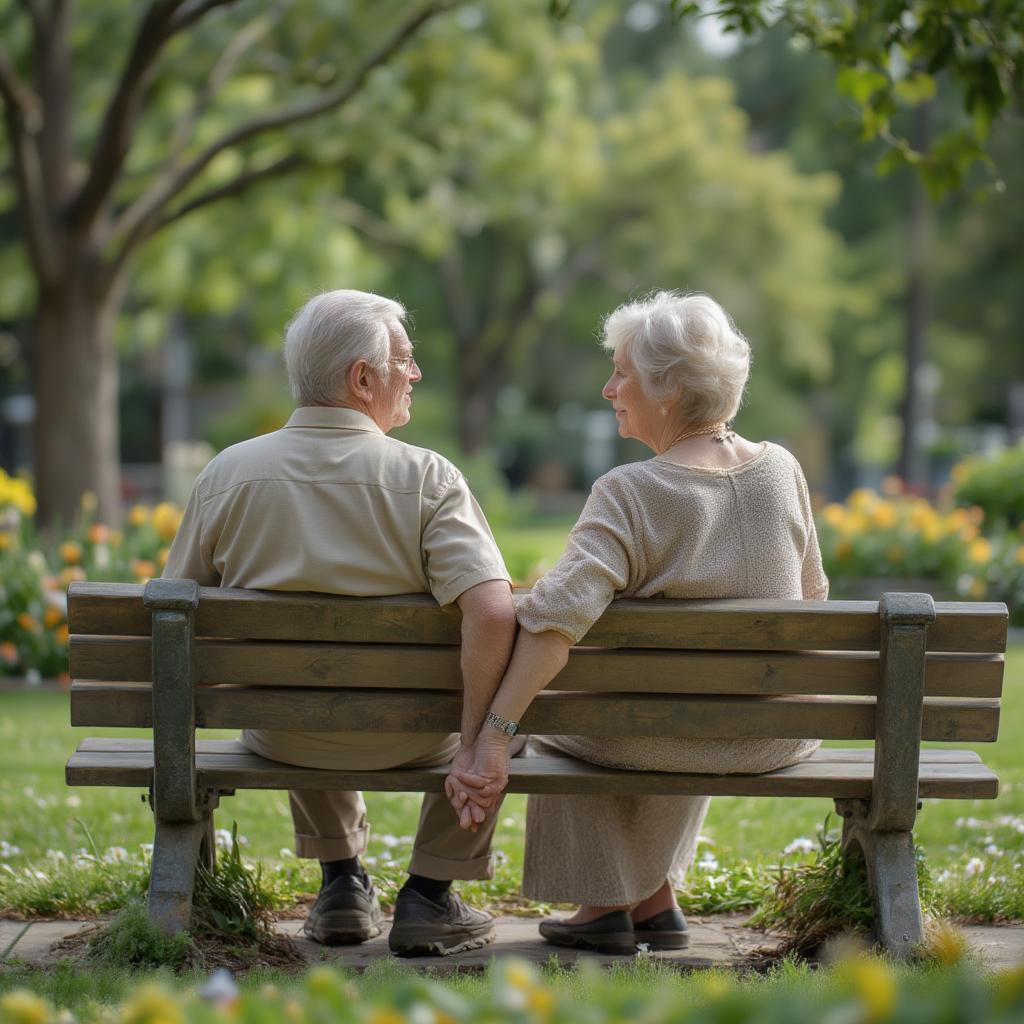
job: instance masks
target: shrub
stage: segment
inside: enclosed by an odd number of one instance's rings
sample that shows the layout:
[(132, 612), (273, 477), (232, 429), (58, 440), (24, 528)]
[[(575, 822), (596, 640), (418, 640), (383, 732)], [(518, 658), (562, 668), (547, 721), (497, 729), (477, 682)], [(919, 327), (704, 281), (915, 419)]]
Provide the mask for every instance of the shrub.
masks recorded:
[(968, 458), (953, 469), (953, 479), (955, 486), (954, 496), (958, 504), (976, 506), (983, 509), (987, 520), (992, 523), (998, 523), (1011, 527), (1020, 527), (1024, 522), (1024, 441), (995, 455)]

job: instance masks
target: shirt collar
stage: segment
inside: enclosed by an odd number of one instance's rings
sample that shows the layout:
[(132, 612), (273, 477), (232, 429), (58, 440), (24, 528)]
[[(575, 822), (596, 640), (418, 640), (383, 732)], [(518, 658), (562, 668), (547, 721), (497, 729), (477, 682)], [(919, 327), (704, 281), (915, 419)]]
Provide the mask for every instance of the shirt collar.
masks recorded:
[(359, 411), (348, 408), (321, 406), (306, 406), (296, 408), (285, 425), (285, 429), (290, 428), (320, 428), (354, 430), (380, 434), (384, 433), (372, 419)]

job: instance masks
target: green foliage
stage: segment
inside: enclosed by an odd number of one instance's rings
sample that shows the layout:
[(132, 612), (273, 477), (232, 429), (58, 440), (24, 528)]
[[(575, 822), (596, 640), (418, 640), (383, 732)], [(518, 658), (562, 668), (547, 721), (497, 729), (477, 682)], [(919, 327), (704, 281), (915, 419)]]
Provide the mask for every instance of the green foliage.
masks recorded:
[(992, 455), (971, 458), (962, 463), (955, 472), (955, 499), (959, 504), (979, 507), (984, 510), (986, 521), (1016, 527), (1024, 525), (1024, 442), (1019, 442), (1016, 446)]
[(184, 965), (192, 950), (192, 941), (187, 932), (172, 937), (165, 935), (151, 922), (144, 901), (133, 901), (119, 911), (114, 918), (88, 940), (88, 957), (103, 966), (139, 969), (152, 969), (162, 967), (177, 969)]
[(245, 942), (255, 942), (270, 936), (273, 930), (273, 908), (277, 905), (273, 891), (265, 884), (262, 865), (249, 866), (242, 860), (237, 823), (232, 823), (230, 842), (217, 858), (212, 871), (201, 863), (197, 870), (191, 931), (198, 939), (213, 936), (235, 939)]

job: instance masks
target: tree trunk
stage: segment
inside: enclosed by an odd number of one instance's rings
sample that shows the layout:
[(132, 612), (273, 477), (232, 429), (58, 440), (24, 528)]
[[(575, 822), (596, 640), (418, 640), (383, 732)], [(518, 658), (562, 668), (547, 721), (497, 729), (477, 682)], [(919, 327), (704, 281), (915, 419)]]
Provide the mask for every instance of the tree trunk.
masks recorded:
[(457, 403), (458, 437), (460, 449), (464, 455), (474, 455), (483, 447), (486, 440), (492, 405), (492, 388), (486, 372), (481, 369), (478, 356), (473, 350), (461, 352), (457, 374)]
[(37, 408), (34, 435), (34, 461), (40, 525), (69, 525), (80, 516), (83, 495), (90, 491), (97, 499), (96, 517), (109, 524), (118, 524), (121, 518), (118, 385), (118, 366), (113, 331), (120, 300), (119, 289), (105, 290), (90, 284), (95, 275), (79, 266), (71, 266), (58, 287), (39, 290), (34, 331)]
[[(905, 389), (901, 412), (902, 432), (898, 473), (909, 487), (915, 489), (925, 483), (924, 455), (920, 446), (921, 404), (921, 388), (920, 371), (924, 361), (929, 313), (928, 260), (932, 229), (932, 207), (919, 179), (915, 175), (908, 227), (907, 282), (904, 300), (905, 320)], [(928, 102), (918, 107), (915, 113), (915, 145), (919, 151), (926, 152), (930, 146), (932, 103)]]

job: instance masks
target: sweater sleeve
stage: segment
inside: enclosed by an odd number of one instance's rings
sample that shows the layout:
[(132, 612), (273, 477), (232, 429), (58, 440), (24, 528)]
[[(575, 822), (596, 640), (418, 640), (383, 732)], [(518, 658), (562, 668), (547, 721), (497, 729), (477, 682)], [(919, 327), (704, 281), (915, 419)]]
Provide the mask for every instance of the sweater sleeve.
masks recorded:
[(801, 510), (806, 523), (807, 537), (801, 567), (801, 587), (803, 600), (826, 600), (829, 592), (829, 582), (823, 568), (822, 559), (807, 483), (801, 468), (795, 465)]
[(559, 562), (517, 603), (519, 623), (527, 632), (557, 631), (574, 643), (579, 642), (601, 615), (615, 596), (635, 585), (642, 573), (642, 548), (637, 519), (625, 488), (610, 474), (596, 482), (578, 521), (570, 533), (566, 550)]

